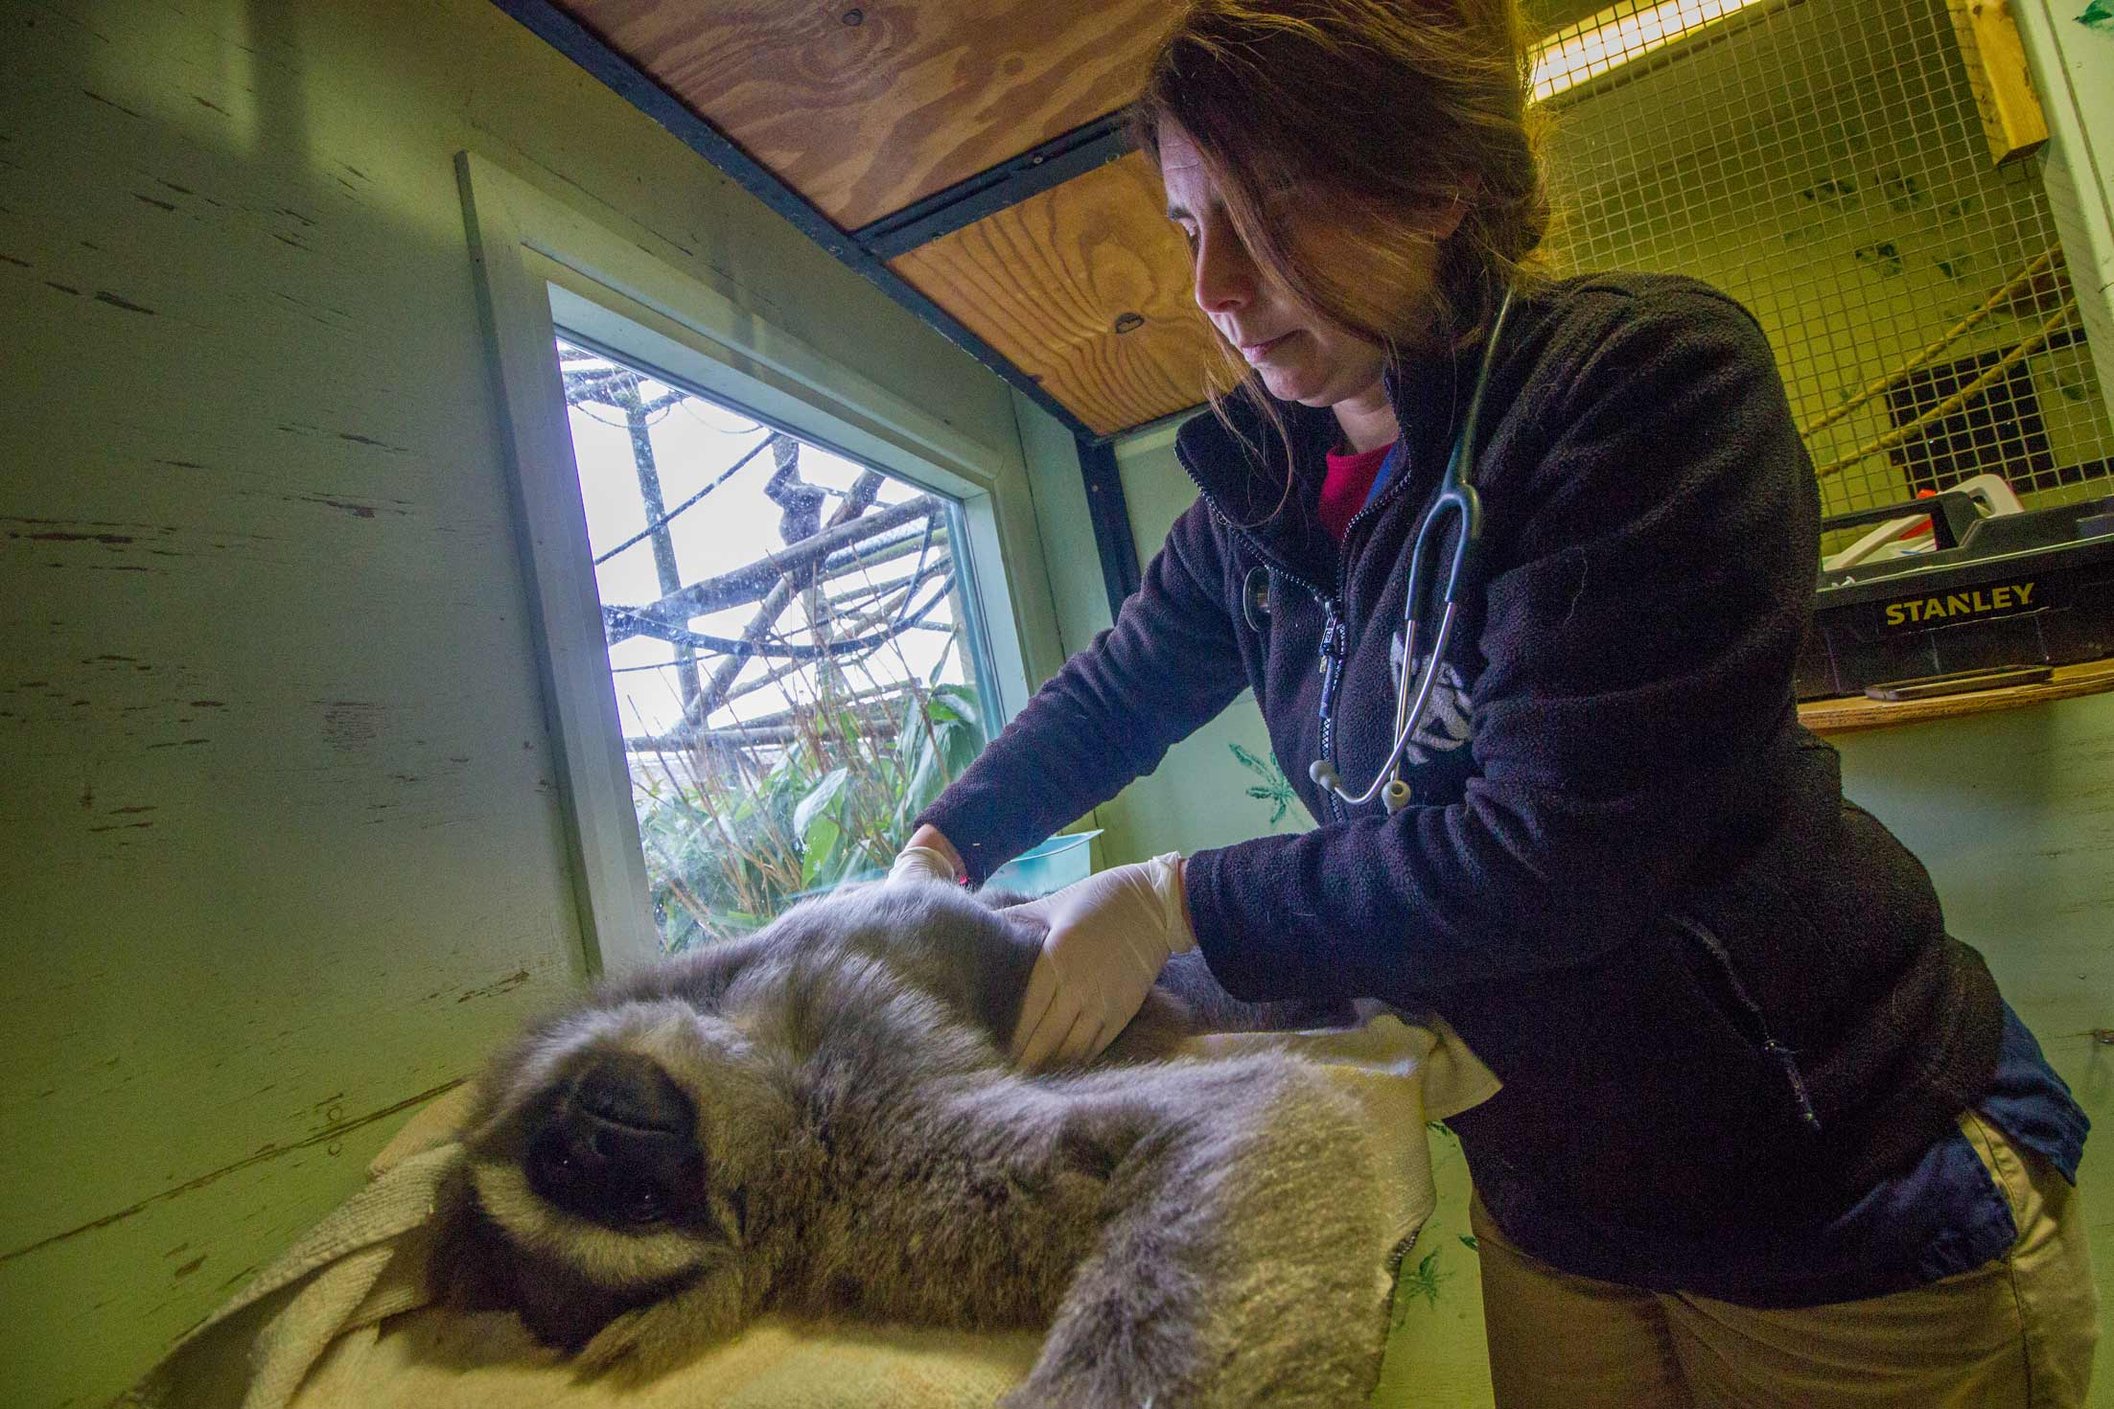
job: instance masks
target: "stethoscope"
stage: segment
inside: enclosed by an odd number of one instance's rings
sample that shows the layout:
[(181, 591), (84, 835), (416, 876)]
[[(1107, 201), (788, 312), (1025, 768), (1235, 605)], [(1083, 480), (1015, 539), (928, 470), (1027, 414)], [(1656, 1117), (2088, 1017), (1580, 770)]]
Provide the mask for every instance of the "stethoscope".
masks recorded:
[[(1400, 762), (1423, 718), (1446, 657), (1457, 615), (1459, 588), (1478, 548), (1482, 525), (1480, 496), (1471, 481), (1479, 413), (1498, 342), (1513, 296), (1507, 287), (1484, 346), (1466, 414), (1442, 475), (1413, 540), (1405, 585), (1403, 647), (1398, 670), (1393, 746), (1368, 787), (1356, 796), (1344, 788), (1335, 767), (1325, 758), (1315, 760), (1308, 771), (1312, 781), (1352, 807), (1362, 807), (1382, 794), (1389, 814), (1402, 810), (1410, 801), (1410, 789), (1400, 776)], [(1420, 673), (1417, 668), (1418, 606), (1437, 567), (1436, 534), (1450, 516), (1459, 524), (1441, 601), (1442, 609), (1432, 650)]]

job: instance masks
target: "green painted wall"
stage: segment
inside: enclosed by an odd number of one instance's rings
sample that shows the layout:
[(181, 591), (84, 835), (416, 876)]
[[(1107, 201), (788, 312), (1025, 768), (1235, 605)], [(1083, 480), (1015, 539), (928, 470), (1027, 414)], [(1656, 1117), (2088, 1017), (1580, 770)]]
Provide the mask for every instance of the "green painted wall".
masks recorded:
[(1009, 460), (1020, 452), (1008, 390), (483, 0), (62, 0), (0, 5), (0, 314), (8, 395), (0, 449), (0, 1004), (0, 1404), (27, 1409), (102, 1403), (291, 1237), (355, 1188), (368, 1156), (421, 1094), (464, 1076), (494, 1041), (578, 980), (580, 950), (453, 159), (464, 148), (501, 164)]
[(2109, 1142), (2114, 1139), (2114, 1047), (2094, 1036), (2114, 1031), (2114, 696), (2100, 696), (2000, 714), (1842, 737), (1845, 792), (1888, 824), (1923, 860), (1936, 881), (1951, 932), (1983, 952), (2008, 999), (2039, 1038), (2052, 1064), (2077, 1096), (2096, 1128), (2080, 1181), (2101, 1294), (2101, 1369), (2090, 1399), (2095, 1409), (2114, 1407), (2114, 1245), (2114, 1166), (2109, 1163)]

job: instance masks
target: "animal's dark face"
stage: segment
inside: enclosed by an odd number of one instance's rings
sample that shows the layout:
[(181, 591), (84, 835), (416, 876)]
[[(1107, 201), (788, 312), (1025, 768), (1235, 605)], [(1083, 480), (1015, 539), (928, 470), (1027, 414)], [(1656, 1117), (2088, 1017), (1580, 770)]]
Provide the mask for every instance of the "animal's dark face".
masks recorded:
[(621, 1315), (712, 1279), (739, 1279), (748, 1183), (767, 1165), (785, 1126), (781, 1103), (748, 1041), (730, 1024), (672, 999), (579, 1012), (534, 1036), (488, 1072), (481, 1115), (466, 1139), (469, 1195), (447, 1257), (464, 1265), (453, 1274), (462, 1300), (516, 1310), (538, 1339), (576, 1353)]
[(697, 1138), (698, 1114), (694, 1100), (650, 1057), (615, 1049), (598, 1053), (563, 1086), (550, 1092), (530, 1125), (524, 1166), (530, 1190), (560, 1210), (606, 1228), (635, 1231), (707, 1221), (705, 1155)]

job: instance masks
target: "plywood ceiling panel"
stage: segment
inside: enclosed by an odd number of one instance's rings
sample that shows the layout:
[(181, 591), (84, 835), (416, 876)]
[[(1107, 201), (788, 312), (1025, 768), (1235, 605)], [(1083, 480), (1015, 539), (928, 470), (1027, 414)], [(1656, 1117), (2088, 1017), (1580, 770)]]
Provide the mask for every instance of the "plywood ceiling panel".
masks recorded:
[(890, 267), (1036, 380), (1098, 434), (1112, 433), (1196, 405), (1203, 396), (1205, 372), (1216, 338), (1191, 298), (1186, 249), (1166, 216), (1160, 183), (1143, 156), (1134, 154), (897, 258)]
[[(1180, 0), (557, 0), (557, 5), (848, 233), (861, 229), (1122, 108), (1135, 96), (1149, 55)], [(891, 260), (888, 267), (1097, 434), (1112, 434), (1198, 404), (1217, 339), (1189, 299), (1187, 254), (1164, 216), (1159, 182), (1136, 154), (1011, 205)], [(1547, 34), (1600, 8), (1598, 0), (1525, 0), (1532, 27)]]
[(1174, 9), (1172, 0), (1097, 0), (1091, 4), (1025, 0), (563, 0), (565, 9), (848, 231), (860, 227), (1124, 106), (1139, 88), (1151, 48)]

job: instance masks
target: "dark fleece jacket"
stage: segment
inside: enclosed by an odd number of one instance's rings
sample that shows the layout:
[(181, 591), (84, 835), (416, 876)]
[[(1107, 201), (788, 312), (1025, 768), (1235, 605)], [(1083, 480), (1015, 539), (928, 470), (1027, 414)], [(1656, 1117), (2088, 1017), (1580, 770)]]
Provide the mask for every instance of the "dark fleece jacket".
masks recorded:
[[(1790, 679), (1815, 580), (1817, 493), (1766, 339), (1748, 312), (1703, 284), (1669, 276), (1606, 276), (1564, 281), (1520, 296), (1505, 328), (1486, 398), (1474, 476), (1485, 510), (1483, 537), (1450, 656), (1461, 686), (1404, 771), (1414, 802), (1398, 814), (1342, 806), (1308, 781), (1307, 763), (1327, 755), (1361, 788), (1389, 749), (1406, 550), (1452, 443), (1474, 373), (1473, 356), (1427, 358), (1389, 376), (1407, 459), (1335, 547), (1314, 511), (1333, 416), (1287, 404), (1292, 456), (1253, 410), (1185, 424), (1177, 452), (1200, 489), (1111, 629), (1069, 662), (927, 814), (981, 876), (1157, 765), (1166, 750), (1252, 686), (1279, 757), (1319, 826), (1191, 856), (1186, 884), (1199, 944), (1217, 978), (1243, 998), (1370, 996), (1443, 1013), (1506, 1083), (1499, 1097), (1455, 1120), (1479, 1184), (1506, 1181), (1611, 1228), (1682, 1230), (1819, 1220), (1918, 1156), (1989, 1083), (2001, 1028), (2000, 999), (1978, 954), (1947, 936), (1927, 873), (1879, 823), (1842, 799), (1835, 752), (1798, 726)], [(1323, 642), (1334, 641), (1342, 676), (1332, 729), (1319, 712)]]

